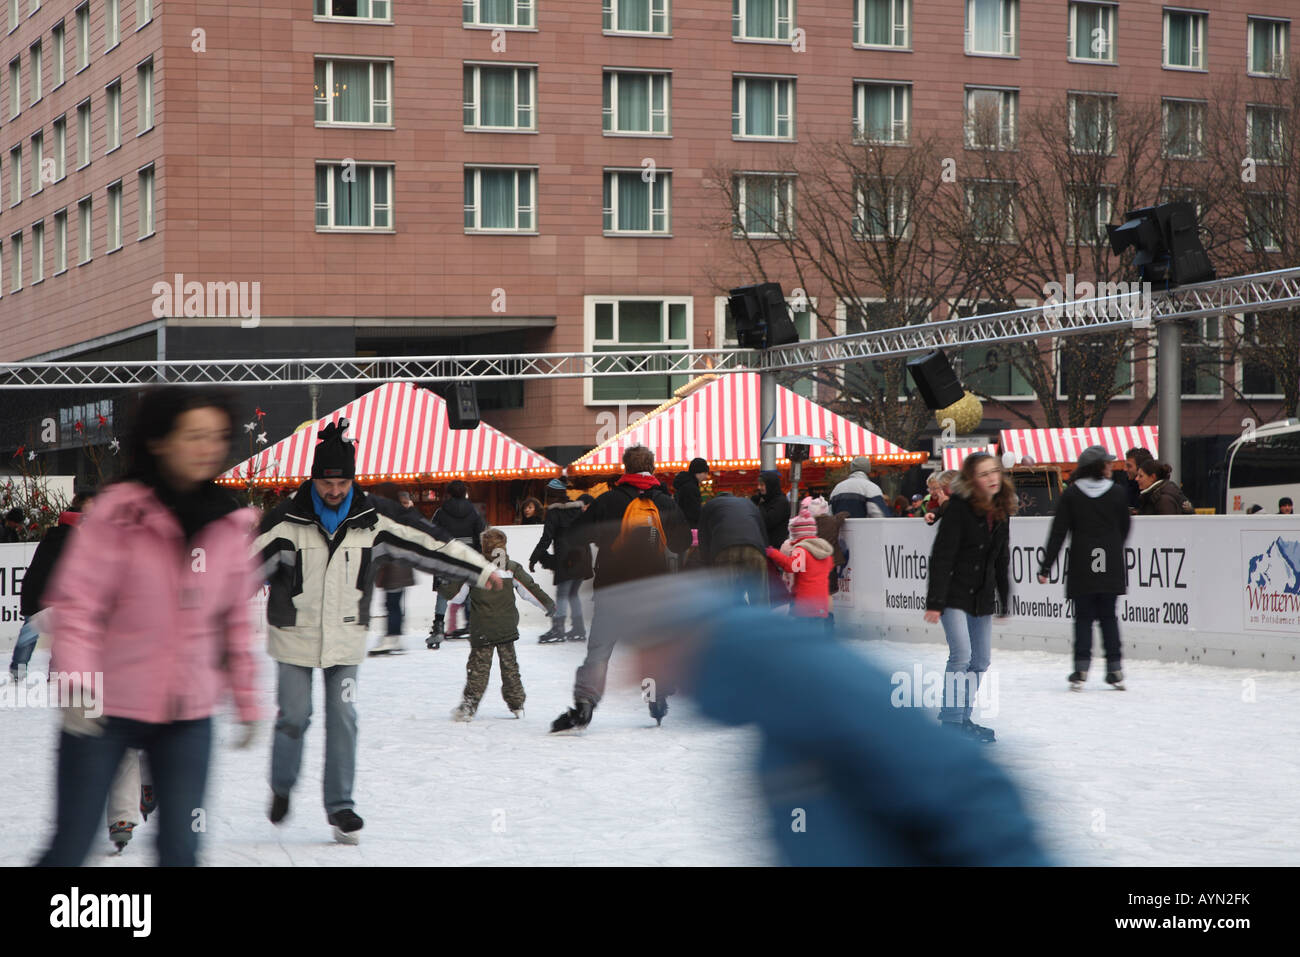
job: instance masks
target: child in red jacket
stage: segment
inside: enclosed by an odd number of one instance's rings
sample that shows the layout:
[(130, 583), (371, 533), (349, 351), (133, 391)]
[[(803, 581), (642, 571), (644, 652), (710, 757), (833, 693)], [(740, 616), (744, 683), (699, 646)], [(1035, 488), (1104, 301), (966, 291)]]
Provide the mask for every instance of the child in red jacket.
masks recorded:
[(792, 574), (794, 582), (792, 616), (826, 619), (831, 618), (829, 578), (834, 563), (832, 545), (817, 536), (816, 519), (805, 506), (789, 523), (791, 553), (787, 556), (778, 549), (768, 546), (766, 553), (769, 559), (782, 570)]

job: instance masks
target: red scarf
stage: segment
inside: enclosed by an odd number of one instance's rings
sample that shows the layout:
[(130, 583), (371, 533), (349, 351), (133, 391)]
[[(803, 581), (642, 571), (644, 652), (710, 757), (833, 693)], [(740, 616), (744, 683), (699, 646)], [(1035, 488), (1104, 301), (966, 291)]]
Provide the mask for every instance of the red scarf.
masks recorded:
[(626, 473), (617, 480), (615, 484), (629, 484), (643, 492), (654, 487), (662, 486), (657, 478), (649, 473)]

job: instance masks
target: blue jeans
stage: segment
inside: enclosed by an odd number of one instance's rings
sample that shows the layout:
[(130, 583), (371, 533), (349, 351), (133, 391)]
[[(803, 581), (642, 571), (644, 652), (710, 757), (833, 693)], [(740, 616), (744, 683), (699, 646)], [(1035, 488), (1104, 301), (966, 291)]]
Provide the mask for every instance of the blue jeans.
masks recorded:
[(567, 580), (556, 583), (556, 597), (555, 601), (556, 609), (554, 620), (561, 628), (564, 624), (567, 604), (574, 631), (585, 632), (584, 616), (579, 591), (582, 584), (582, 579)]
[[(340, 665), (322, 669), (325, 683), (326, 739), (323, 796), (327, 814), (355, 807), (352, 797), (357, 741), (357, 716), (355, 706), (357, 666)], [(281, 662), (278, 666), (278, 711), (272, 750), (271, 785), (273, 793), (287, 797), (296, 783), (300, 771), (305, 732), (309, 726), (312, 712), (312, 676), (315, 669)]]
[(969, 719), (982, 674), (988, 669), (991, 657), (991, 616), (975, 616), (959, 609), (949, 608), (942, 611), (941, 620), (949, 648), (949, 656), (945, 668), (943, 705), (940, 711), (940, 720), (946, 723), (961, 723)]
[(387, 610), (387, 635), (391, 636), (400, 635), (402, 631), (403, 607), (403, 599), (404, 589), (387, 590), (385, 594)]
[(39, 639), (39, 632), (32, 623), (31, 617), (24, 619), (14, 648), (10, 667), (11, 671), (18, 666), (26, 667), (29, 662), (35, 647)]
[(210, 718), (156, 724), (109, 716), (103, 720), (104, 734), (96, 737), (61, 734), (57, 765), (57, 827), (51, 844), (39, 861), (37, 866), (81, 866), (97, 831), (102, 828), (111, 784), (128, 748), (141, 748), (147, 756), (158, 803), (158, 844), (159, 866), (195, 866), (200, 832), (192, 826), (197, 818), (194, 812), (203, 808), (211, 745), (211, 722)]

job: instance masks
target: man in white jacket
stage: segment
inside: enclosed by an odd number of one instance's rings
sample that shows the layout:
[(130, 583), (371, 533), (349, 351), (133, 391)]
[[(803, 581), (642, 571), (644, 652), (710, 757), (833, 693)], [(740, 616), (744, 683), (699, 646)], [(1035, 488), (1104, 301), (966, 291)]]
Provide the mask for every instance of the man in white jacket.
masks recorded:
[(833, 488), (830, 499), (830, 513), (847, 512), (850, 518), (883, 517), (894, 517), (893, 511), (885, 501), (881, 488), (869, 479), (870, 459), (866, 456), (856, 456), (850, 464), (850, 475)]
[(256, 544), (270, 588), (268, 604), (268, 651), (278, 663), (278, 710), (272, 755), (270, 820), (278, 825), (289, 812), (289, 795), (299, 775), (305, 732), (310, 723), (312, 672), (322, 668), (325, 684), (326, 756), (324, 774), (325, 811), (338, 841), (357, 844), (363, 823), (352, 802), (357, 738), (356, 697), (357, 666), (364, 660), (375, 564), (384, 559), (485, 588), (501, 588), (501, 579), (494, 566), (468, 546), (447, 539), (435, 526), (354, 485), (355, 445), (342, 439), (348, 423), (342, 420), (321, 430), (310, 478), (297, 492), (265, 517)]

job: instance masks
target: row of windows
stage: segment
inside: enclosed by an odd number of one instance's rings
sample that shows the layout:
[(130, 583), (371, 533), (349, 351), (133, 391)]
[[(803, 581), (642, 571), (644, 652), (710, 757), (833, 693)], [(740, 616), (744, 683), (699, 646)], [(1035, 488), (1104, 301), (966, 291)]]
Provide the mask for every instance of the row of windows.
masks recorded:
[[(46, 186), (64, 180), (66, 173), (67, 139), (67, 118), (65, 113), (52, 122), (52, 139), (47, 150), (44, 130), (39, 130), (30, 137), (30, 173), (31, 195), (39, 194)], [(136, 135), (142, 135), (153, 128), (153, 64), (151, 58), (137, 66)], [(122, 145), (121, 104), (122, 100), (121, 77), (105, 86), (105, 153), (111, 153)], [(89, 98), (76, 106), (76, 169), (83, 169), (92, 162), (92, 102)], [(24, 148), (21, 143), (10, 148), (8, 169), (9, 191), (9, 206), (17, 206), (24, 197)]]
[[(23, 229), (9, 236), (7, 248), (0, 240), (0, 297), (4, 292), (5, 261), (8, 266), (8, 291), (13, 294), (23, 288), (25, 275), (33, 286), (45, 280), (47, 260), (45, 219), (41, 219), (30, 226), (30, 242), (26, 241)], [(155, 171), (153, 163), (137, 171), (138, 240), (145, 240), (155, 233)], [(105, 251), (110, 254), (123, 246), (123, 180), (117, 180), (105, 189)], [(69, 211), (65, 208), (54, 213), (52, 219), (51, 275), (58, 276), (68, 269)], [(94, 197), (89, 194), (78, 201), (76, 209), (78, 265), (92, 261), (94, 250), (92, 221)]]

